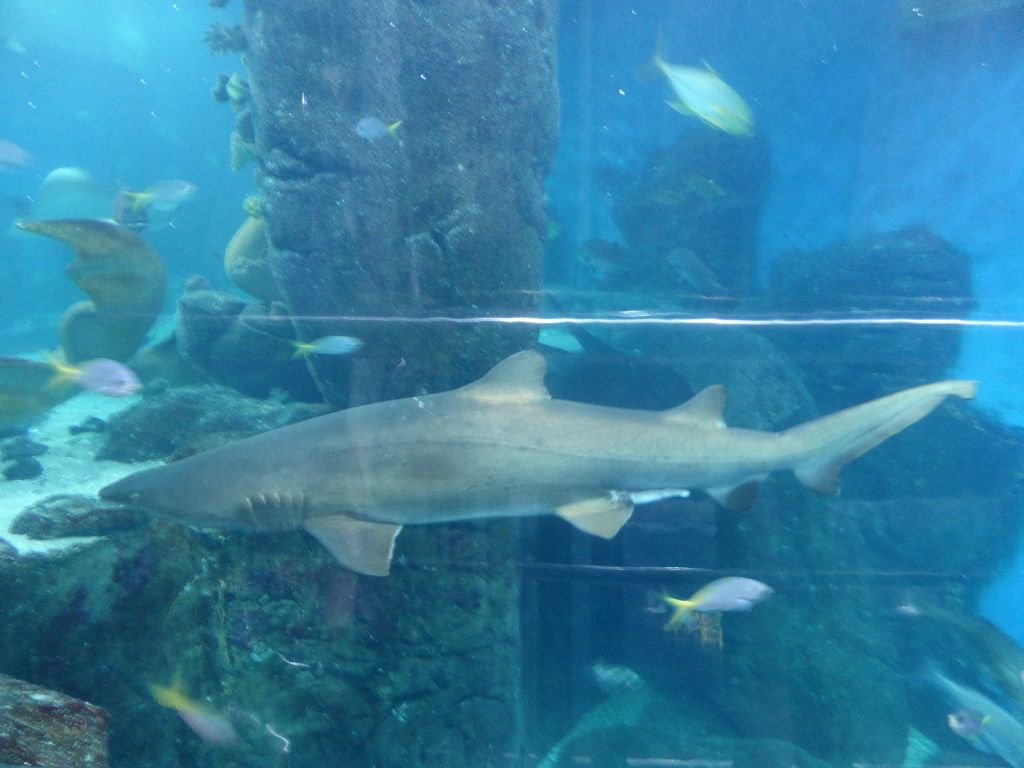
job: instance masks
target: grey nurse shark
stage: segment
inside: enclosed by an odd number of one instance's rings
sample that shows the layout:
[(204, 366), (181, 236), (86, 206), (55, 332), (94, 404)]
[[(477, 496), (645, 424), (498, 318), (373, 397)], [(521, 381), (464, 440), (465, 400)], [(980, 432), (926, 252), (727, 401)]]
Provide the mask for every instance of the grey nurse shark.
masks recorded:
[(611, 539), (629, 519), (635, 505), (700, 489), (727, 506), (750, 506), (756, 482), (772, 471), (791, 469), (804, 484), (824, 492), (838, 491), (838, 472), (843, 465), (927, 415), (947, 396), (973, 397), (975, 382), (945, 381), (906, 390), (776, 433), (725, 427), (722, 418), (726, 395), (722, 386), (710, 387), (676, 408), (660, 412), (603, 407), (551, 398), (544, 385), (545, 359), (532, 350), (507, 357), (478, 381), (456, 390), (351, 408), (259, 434), (167, 465), (135, 473), (102, 489), (99, 494), (193, 526), (262, 531), (307, 530), (346, 567), (371, 576), (388, 574), (396, 537), (403, 525), (553, 513), (587, 533)]

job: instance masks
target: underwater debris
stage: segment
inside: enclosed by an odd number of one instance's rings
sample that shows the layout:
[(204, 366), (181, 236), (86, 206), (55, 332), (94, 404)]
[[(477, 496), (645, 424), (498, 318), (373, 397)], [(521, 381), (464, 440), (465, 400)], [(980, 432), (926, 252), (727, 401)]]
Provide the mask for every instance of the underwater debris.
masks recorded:
[(201, 41), (207, 45), (212, 53), (245, 52), (247, 45), (246, 33), (241, 25), (229, 25), (214, 23), (207, 29)]
[[(974, 397), (974, 382), (948, 381), (917, 387), (792, 427), (769, 443), (763, 433), (724, 427), (725, 388), (712, 386), (653, 422), (648, 412), (620, 409), (613, 418), (602, 408), (552, 398), (544, 385), (546, 362), (536, 351), (523, 351), (504, 360), (477, 381), (452, 391), (343, 410), (302, 424), (242, 440), (226, 448), (133, 474), (100, 490), (101, 498), (136, 504), (150, 512), (195, 526), (280, 531), (302, 528), (319, 540), (341, 564), (362, 574), (384, 576), (390, 571), (395, 539), (403, 526), (510, 515), (507, 487), (517, 487), (532, 503), (514, 508), (514, 515), (553, 513), (585, 533), (611, 539), (630, 520), (635, 504), (678, 496), (680, 484), (704, 491), (726, 508), (743, 509), (752, 505), (757, 478), (772, 471), (790, 469), (804, 485), (822, 492), (836, 492), (842, 466), (933, 411), (947, 397)], [(691, 601), (679, 601), (683, 618), (695, 605), (726, 610), (744, 609), (769, 593), (767, 586), (748, 579), (724, 579), (713, 583)], [(593, 490), (594, 462), (602, 462), (604, 476), (621, 488), (638, 488), (637, 468), (649, 463), (652, 450), (663, 467), (702, 467), (682, 480), (668, 470), (659, 485), (643, 491)], [(338, 472), (333, 463), (309, 462), (310, 445), (320, 454), (335, 455), (349, 452), (365, 433), (381, 436), (363, 447), (358, 473)], [(214, 487), (196, 480), (212, 476), (231, 479)], [(616, 440), (617, 434), (630, 434), (628, 452)], [(550, 448), (544, 454), (531, 449), (541, 442)], [(266, 477), (276, 478), (272, 492), (267, 492)], [(553, 468), (549, 455), (563, 456)], [(409, 475), (404, 467), (424, 468)]]

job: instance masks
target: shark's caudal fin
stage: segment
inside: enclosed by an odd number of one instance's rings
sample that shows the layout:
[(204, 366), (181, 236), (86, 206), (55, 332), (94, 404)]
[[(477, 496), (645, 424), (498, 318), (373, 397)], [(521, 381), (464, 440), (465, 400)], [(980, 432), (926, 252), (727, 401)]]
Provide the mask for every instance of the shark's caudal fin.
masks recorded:
[(785, 451), (795, 457), (790, 467), (804, 485), (826, 493), (836, 493), (839, 488), (839, 472), (843, 466), (927, 415), (947, 397), (954, 396), (969, 399), (974, 397), (977, 384), (971, 381), (949, 380), (901, 391), (786, 430), (778, 436), (786, 445)]

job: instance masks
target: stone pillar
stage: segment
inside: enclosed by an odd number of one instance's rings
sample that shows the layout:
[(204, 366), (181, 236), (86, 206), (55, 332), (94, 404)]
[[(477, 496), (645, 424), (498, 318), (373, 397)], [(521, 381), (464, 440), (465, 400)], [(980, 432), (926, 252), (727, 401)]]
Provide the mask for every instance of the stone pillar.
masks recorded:
[[(339, 333), (361, 336), (368, 346), (353, 360), (320, 356), (310, 362), (326, 398), (341, 406), (466, 384), (500, 358), (531, 343), (530, 331), (520, 326), (436, 321), (437, 317), (465, 318), (531, 312), (540, 286), (541, 235), (546, 229), (542, 183), (555, 147), (558, 113), (555, 73), (555, 3), (551, 0), (451, 0), (440, 3), (399, 0), (246, 0), (246, 34), (271, 262), (282, 295), (303, 338)], [(365, 117), (401, 126), (375, 138), (360, 136), (355, 127)], [(386, 323), (356, 318), (386, 318)]]

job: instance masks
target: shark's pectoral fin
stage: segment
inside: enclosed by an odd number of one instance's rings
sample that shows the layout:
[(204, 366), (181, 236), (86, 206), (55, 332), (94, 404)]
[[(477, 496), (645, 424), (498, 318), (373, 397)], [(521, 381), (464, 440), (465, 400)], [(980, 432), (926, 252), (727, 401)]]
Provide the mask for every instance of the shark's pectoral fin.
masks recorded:
[(401, 530), (401, 526), (366, 521), (340, 515), (336, 516), (309, 519), (304, 522), (305, 529), (327, 548), (339, 563), (352, 570), (365, 575), (386, 576), (389, 572), (396, 537)]
[(706, 493), (725, 508), (737, 511), (747, 511), (755, 504), (758, 495), (760, 482), (764, 477), (758, 477), (735, 486), (723, 488), (712, 488), (706, 489)]
[(607, 496), (570, 503), (554, 509), (555, 514), (568, 522), (581, 531), (607, 539), (613, 538), (629, 519), (633, 511), (633, 503), (627, 494), (611, 494)]

